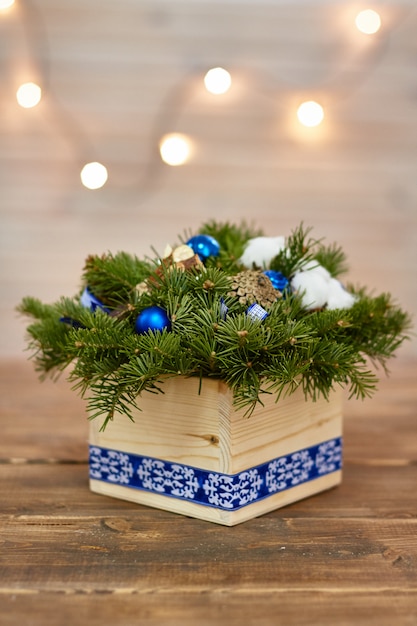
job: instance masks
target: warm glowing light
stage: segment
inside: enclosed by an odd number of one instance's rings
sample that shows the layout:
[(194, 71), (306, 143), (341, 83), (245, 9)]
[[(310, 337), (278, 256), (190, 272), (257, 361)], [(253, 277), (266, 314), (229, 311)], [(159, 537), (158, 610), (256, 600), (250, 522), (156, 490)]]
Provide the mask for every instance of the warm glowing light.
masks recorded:
[(187, 136), (180, 134), (171, 134), (163, 137), (160, 142), (159, 147), (162, 160), (167, 164), (173, 166), (183, 165), (190, 157), (191, 153), (191, 143)]
[(16, 97), (19, 105), (25, 108), (31, 108), (35, 106), (40, 102), (42, 94), (41, 88), (35, 83), (30, 82), (21, 85), (18, 89), (16, 93)]
[(98, 162), (90, 162), (85, 165), (80, 173), (82, 184), (89, 189), (98, 189), (102, 187), (106, 183), (108, 176), (107, 170), (105, 166)]
[(355, 23), (358, 30), (365, 34), (374, 34), (380, 29), (381, 25), (381, 19), (379, 14), (375, 10), (368, 9), (360, 12), (355, 19)]
[(230, 89), (232, 80), (230, 73), (226, 70), (220, 67), (216, 67), (209, 70), (204, 77), (204, 81), (206, 89), (211, 93), (217, 95), (226, 93)]
[(324, 118), (324, 114), (323, 107), (318, 103), (314, 101), (307, 101), (300, 105), (297, 111), (297, 117), (301, 124), (308, 127), (313, 127), (318, 126), (322, 122)]
[(13, 6), (15, 0), (0, 0), (0, 10), (7, 9)]

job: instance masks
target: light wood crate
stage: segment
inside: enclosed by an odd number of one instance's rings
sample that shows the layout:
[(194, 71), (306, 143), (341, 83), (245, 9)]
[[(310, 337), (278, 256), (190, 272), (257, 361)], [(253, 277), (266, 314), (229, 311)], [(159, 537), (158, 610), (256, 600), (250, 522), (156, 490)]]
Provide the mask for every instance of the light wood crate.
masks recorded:
[(164, 381), (164, 394), (144, 394), (140, 400), (141, 411), (135, 412), (134, 423), (122, 414), (118, 416), (100, 433), (102, 421), (99, 417), (90, 422), (90, 487), (94, 492), (230, 526), (234, 525), (335, 486), (341, 482), (342, 440), (342, 390), (334, 392), (330, 400), (306, 401), (300, 390), (276, 403), (273, 396), (265, 396), (264, 407), (258, 407), (249, 418), (233, 409), (231, 390), (221, 381), (204, 378), (200, 394), (198, 379), (177, 377)]

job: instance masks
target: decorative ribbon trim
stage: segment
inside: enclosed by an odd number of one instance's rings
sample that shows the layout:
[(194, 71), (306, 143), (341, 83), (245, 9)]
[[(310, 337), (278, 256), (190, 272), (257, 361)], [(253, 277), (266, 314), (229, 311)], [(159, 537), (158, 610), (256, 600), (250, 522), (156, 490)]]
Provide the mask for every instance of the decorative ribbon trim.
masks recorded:
[(342, 466), (342, 438), (336, 438), (272, 460), (233, 475), (219, 473), (181, 464), (91, 445), (90, 450), (90, 478), (118, 485), (185, 500), (212, 507), (230, 511), (239, 509), (250, 504), (320, 477), (340, 470)]

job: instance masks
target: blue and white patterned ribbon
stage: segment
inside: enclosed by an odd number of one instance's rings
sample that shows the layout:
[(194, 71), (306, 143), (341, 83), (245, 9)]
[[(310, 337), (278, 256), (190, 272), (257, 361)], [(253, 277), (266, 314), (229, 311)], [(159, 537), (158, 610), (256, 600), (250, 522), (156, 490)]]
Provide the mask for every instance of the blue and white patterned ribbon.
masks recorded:
[(267, 311), (257, 303), (253, 303), (255, 304), (250, 305), (246, 311), (246, 315), (252, 319), (253, 320), (264, 320), (268, 315)]
[(227, 315), (229, 309), (225, 303), (223, 298), (221, 298), (220, 303), (220, 318), (224, 320), (226, 319)]
[(181, 499), (224, 510), (236, 510), (277, 493), (337, 471), (342, 468), (342, 438), (336, 438), (272, 460), (233, 475), (220, 473), (172, 462), (91, 445), (90, 450), (90, 478), (114, 484)]
[(80, 302), (84, 307), (89, 309), (94, 312), (98, 308), (102, 310), (107, 313), (109, 313), (110, 309), (104, 306), (104, 305), (91, 291), (87, 286), (81, 295)]

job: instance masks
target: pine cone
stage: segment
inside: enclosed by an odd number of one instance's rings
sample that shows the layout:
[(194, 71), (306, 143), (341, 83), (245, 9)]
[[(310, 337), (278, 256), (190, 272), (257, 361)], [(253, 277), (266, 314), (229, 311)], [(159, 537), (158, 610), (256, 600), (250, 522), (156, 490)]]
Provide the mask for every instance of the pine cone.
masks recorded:
[(271, 306), (278, 298), (282, 297), (282, 293), (274, 288), (271, 281), (262, 271), (252, 270), (246, 270), (232, 277), (232, 290), (227, 295), (238, 297), (240, 304), (251, 304), (255, 302), (266, 308)]

